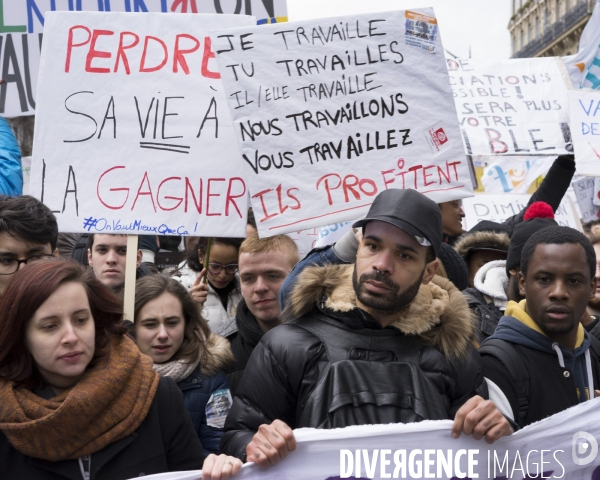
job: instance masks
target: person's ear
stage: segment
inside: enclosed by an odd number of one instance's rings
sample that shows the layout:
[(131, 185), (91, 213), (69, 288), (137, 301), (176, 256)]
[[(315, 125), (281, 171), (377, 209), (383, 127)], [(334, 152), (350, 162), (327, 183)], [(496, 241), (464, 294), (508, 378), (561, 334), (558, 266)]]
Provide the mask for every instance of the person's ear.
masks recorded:
[(139, 267), (142, 261), (142, 257), (143, 255), (141, 249), (138, 249), (137, 252), (136, 264), (136, 268)]
[(526, 297), (526, 284), (525, 277), (521, 271), (518, 272), (519, 290), (519, 294), (524, 297)]
[(427, 264), (426, 264), (424, 273), (421, 284), (422, 283), (424, 285), (428, 284), (433, 278), (436, 274), (439, 265), (439, 261), (437, 258), (431, 262)]
[(59, 252), (58, 248), (55, 248), (52, 254), (53, 256), (57, 257), (59, 256)]
[(92, 266), (92, 254), (90, 249), (87, 249), (87, 253), (88, 265), (91, 266)]

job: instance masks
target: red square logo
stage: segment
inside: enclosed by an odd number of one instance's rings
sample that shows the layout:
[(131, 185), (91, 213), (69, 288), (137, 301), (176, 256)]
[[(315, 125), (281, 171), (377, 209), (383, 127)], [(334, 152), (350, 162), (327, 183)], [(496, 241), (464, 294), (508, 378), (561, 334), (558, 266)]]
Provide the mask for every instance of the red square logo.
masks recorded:
[(448, 141), (448, 138), (443, 128), (440, 128), (434, 132), (434, 134), (437, 139), (439, 143), (439, 145), (442, 145)]

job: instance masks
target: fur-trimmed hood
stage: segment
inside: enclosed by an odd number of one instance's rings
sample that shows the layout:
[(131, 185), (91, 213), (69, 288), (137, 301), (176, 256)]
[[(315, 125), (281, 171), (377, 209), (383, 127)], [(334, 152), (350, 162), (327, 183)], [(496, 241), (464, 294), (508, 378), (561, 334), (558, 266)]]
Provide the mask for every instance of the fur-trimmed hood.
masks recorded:
[(231, 350), (229, 341), (225, 338), (212, 332), (209, 339), (206, 343), (208, 354), (205, 362), (201, 363), (201, 370), (204, 375), (209, 376), (215, 375), (219, 370), (223, 370), (234, 362), (234, 356)]
[(510, 244), (510, 239), (506, 233), (498, 233), (490, 231), (478, 231), (476, 232), (468, 233), (464, 235), (455, 243), (454, 248), (457, 253), (464, 259), (466, 259), (470, 251), (478, 249), (492, 249), (507, 252)]
[[(407, 310), (401, 313), (390, 325), (409, 335), (418, 335), (428, 344), (438, 349), (448, 358), (466, 358), (468, 346), (474, 339), (474, 324), (471, 318), (471, 312), (462, 293), (447, 279), (436, 276), (428, 285), (421, 285), (417, 295)], [(352, 283), (353, 265), (335, 265), (331, 266), (306, 268), (299, 276), (283, 315), (286, 319), (297, 318), (311, 311), (316, 304), (321, 304), (326, 308), (336, 312), (347, 312), (356, 308), (356, 296)]]

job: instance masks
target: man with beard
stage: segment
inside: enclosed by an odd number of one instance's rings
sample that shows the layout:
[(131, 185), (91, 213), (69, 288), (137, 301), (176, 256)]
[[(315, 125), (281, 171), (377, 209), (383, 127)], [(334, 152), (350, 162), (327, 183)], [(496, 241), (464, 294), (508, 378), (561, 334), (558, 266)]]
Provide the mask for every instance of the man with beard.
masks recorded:
[(532, 235), (523, 248), (520, 261), (519, 290), (524, 299), (518, 303), (509, 302), (494, 334), (485, 341), (480, 350), (483, 359), (485, 376), (493, 390), (497, 385), (505, 396), (505, 402), (498, 402), (499, 408), (522, 427), (600, 395), (597, 389), (600, 384), (600, 342), (585, 331), (580, 321), (586, 309), (588, 300), (596, 293), (595, 262), (595, 252), (590, 242), (582, 233), (567, 227), (552, 226), (543, 229)]
[(296, 447), (292, 429), (301, 427), (336, 428), (353, 425), (416, 422), (424, 420), (453, 419), (452, 435), (456, 438), (462, 433), (491, 442), (512, 432), (509, 422), (487, 398), (487, 385), (482, 376), (481, 361), (472, 343), (474, 329), (464, 297), (448, 280), (434, 276), (438, 265), (436, 258), (442, 241), (441, 215), (436, 203), (414, 190), (389, 189), (379, 194), (375, 199), (366, 218), (353, 225), (364, 229), (354, 264), (306, 268), (300, 274), (283, 313), (284, 323), (266, 333), (250, 357), (225, 426), (226, 432), (221, 441), (221, 451), (264, 466), (275, 464)]

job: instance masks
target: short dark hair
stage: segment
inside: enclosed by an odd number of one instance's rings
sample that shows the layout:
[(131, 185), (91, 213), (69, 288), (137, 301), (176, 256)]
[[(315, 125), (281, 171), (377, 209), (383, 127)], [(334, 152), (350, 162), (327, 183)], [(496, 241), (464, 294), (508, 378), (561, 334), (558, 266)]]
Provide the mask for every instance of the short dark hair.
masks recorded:
[[(208, 241), (208, 237), (199, 237), (194, 247), (189, 249), (186, 259), (187, 265), (194, 271), (200, 272), (204, 267), (199, 260), (199, 253), (205, 256)], [(245, 238), (214, 237), (213, 237), (210, 245), (219, 245), (232, 246), (239, 251), (241, 245)]]
[[(91, 233), (88, 236), (86, 245), (86, 249), (92, 251), (94, 243), (94, 240), (95, 234)], [(113, 235), (118, 235), (122, 236), (127, 237), (127, 234), (118, 234), (102, 233), (100, 234)], [(137, 236), (137, 242), (139, 245), (139, 236)]]
[(125, 329), (121, 324), (123, 316), (123, 308), (121, 303), (108, 288), (99, 282), (91, 272), (85, 270), (73, 260), (62, 259), (34, 263), (18, 271), (9, 285), (0, 302), (0, 317), (2, 321), (0, 332), (0, 378), (12, 381), (17, 385), (32, 389), (41, 381), (40, 375), (26, 346), (25, 335), (27, 325), (39, 307), (63, 284), (73, 282), (82, 284), (86, 291), (95, 326), (95, 351), (92, 363), (111, 351), (111, 339), (124, 335)]
[(590, 278), (594, 278), (596, 269), (596, 257), (594, 249), (589, 239), (582, 233), (569, 227), (559, 226), (551, 226), (542, 229), (535, 233), (528, 239), (523, 248), (521, 255), (520, 269), (523, 275), (527, 276), (528, 265), (534, 252), (536, 247), (540, 244), (552, 244), (556, 245), (569, 244), (580, 244), (585, 251), (587, 262), (589, 266)]
[(436, 259), (433, 248), (434, 247), (431, 246), (427, 247), (425, 261), (426, 264), (430, 263)]
[(26, 195), (15, 197), (0, 196), (0, 233), (6, 233), (11, 236), (21, 239), (28, 243), (43, 244), (50, 244), (52, 251), (56, 250), (58, 233), (58, 227), (56, 218), (49, 208), (32, 196)]

